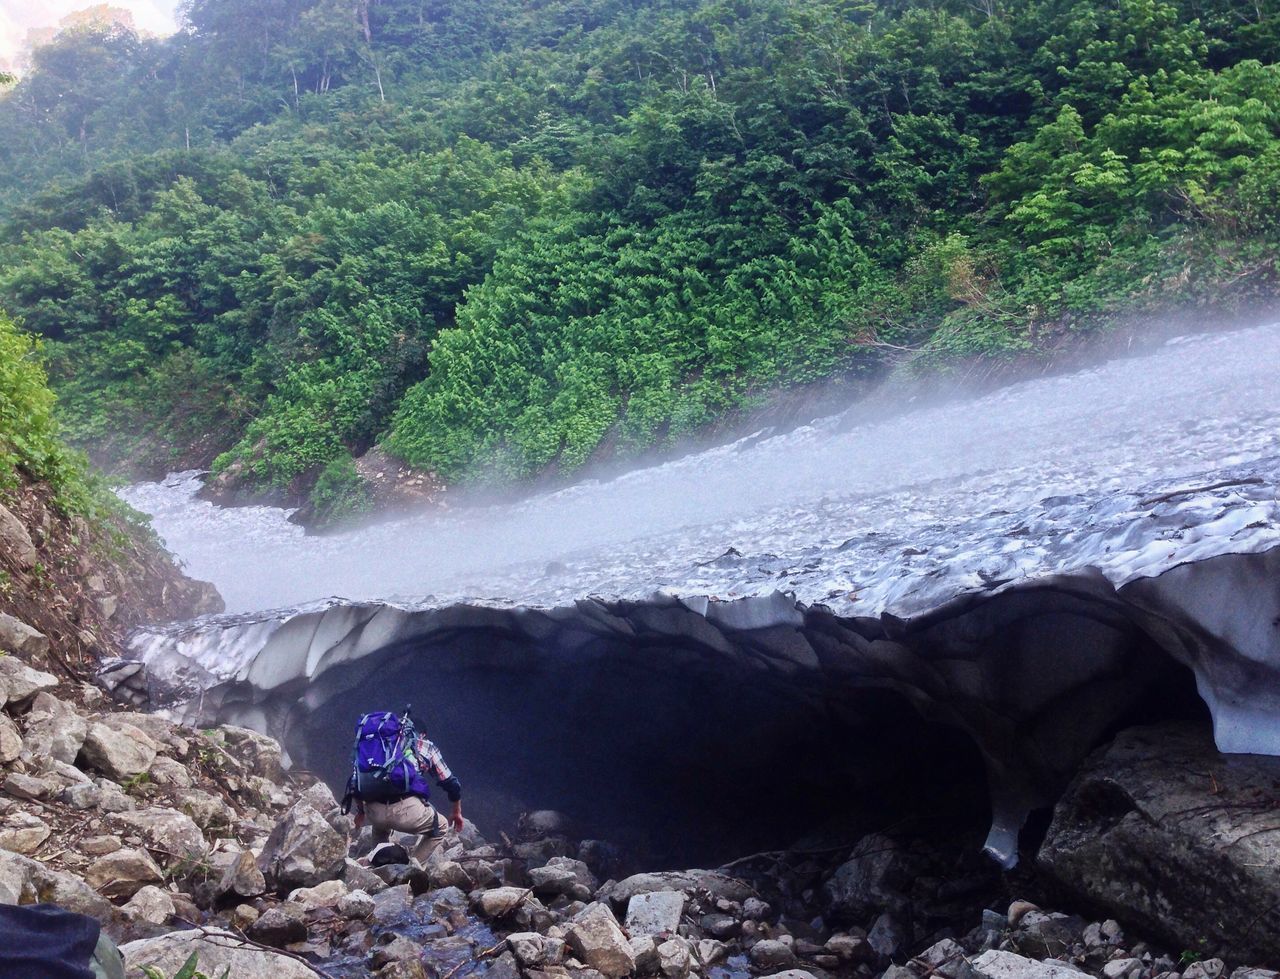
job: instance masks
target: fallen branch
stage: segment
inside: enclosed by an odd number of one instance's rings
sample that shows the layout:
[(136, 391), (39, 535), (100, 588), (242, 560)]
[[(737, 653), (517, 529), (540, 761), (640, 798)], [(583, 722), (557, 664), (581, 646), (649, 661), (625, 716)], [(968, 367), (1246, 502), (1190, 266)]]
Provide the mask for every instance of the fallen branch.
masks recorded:
[(285, 956), (295, 960), (322, 979), (329, 979), (311, 963), (298, 954), (264, 944), (250, 939), (238, 928), (233, 935), (224, 931), (213, 931), (201, 925), (175, 915), (174, 919), (200, 932), (203, 938), (214, 944), (227, 945), (228, 941), (244, 947), (248, 947), (269, 953)]
[(460, 963), (441, 976), (441, 979), (452, 979), (463, 967), (475, 964), (494, 954), (508, 946), (508, 941), (504, 939), (495, 945), (482, 951), (478, 955), (473, 955), (471, 959)]
[(1138, 505), (1144, 507), (1167, 501), (1180, 496), (1234, 486), (1245, 485), (1262, 485), (1266, 481), (1260, 477), (1247, 477), (1238, 479), (1228, 480), (1206, 485), (1180, 489), (1140, 500)]

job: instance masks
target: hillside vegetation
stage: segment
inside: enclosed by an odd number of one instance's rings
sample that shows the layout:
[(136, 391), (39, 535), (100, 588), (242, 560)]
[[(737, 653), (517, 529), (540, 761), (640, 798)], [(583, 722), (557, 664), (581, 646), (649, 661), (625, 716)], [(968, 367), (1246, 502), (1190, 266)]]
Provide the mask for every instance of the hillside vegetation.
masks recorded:
[(1268, 299), (1276, 291), (1280, 196), (1280, 10), (1251, 0), (653, 0), (187, 0), (188, 29), (167, 41), (142, 40), (117, 26), (64, 32), (0, 103), (1, 304), (45, 342), (69, 431), (102, 459), (154, 467), (206, 457), (251, 488), (323, 493), (358, 508), (353, 458), (374, 444), (450, 480), (513, 480), (661, 447), (753, 405), (773, 391), (835, 376), (873, 375), (905, 360), (924, 368), (964, 357), (1025, 355), (1120, 316), (1203, 303), (1223, 309)]

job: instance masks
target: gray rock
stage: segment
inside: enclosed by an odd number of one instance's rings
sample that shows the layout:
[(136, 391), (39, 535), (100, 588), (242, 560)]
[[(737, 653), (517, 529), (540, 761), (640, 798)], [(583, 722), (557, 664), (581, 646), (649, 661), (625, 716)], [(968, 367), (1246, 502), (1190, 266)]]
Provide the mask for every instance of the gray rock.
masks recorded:
[[(330, 907), (335, 907), (343, 897), (347, 895), (348, 889), (345, 883), (336, 879), (321, 883), (313, 887), (296, 889), (289, 894), (287, 900), (299, 904), (307, 910)], [(372, 911), (372, 901), (369, 909)]]
[(924, 974), (931, 976), (937, 976), (943, 979), (977, 979), (977, 974), (971, 966), (963, 948), (955, 940), (943, 939), (914, 957), (912, 961), (913, 966), (923, 967)]
[(726, 943), (712, 939), (700, 939), (694, 943), (694, 953), (697, 961), (704, 970), (728, 957), (729, 947)]
[(1225, 964), (1221, 958), (1211, 958), (1192, 963), (1183, 971), (1183, 979), (1219, 979), (1225, 971)]
[(690, 947), (684, 939), (679, 937), (672, 937), (658, 945), (657, 950), (659, 972), (668, 979), (685, 979), (689, 974), (693, 959)]
[(867, 936), (867, 943), (877, 954), (886, 958), (892, 958), (905, 948), (910, 939), (910, 933), (904, 922), (894, 914), (885, 911), (877, 917)]
[(39, 554), (28, 531), (22, 521), (6, 507), (0, 504), (0, 553), (4, 553), (23, 570), (29, 570), (39, 562)]
[(420, 945), (402, 936), (392, 936), (389, 941), (374, 948), (369, 957), (369, 964), (375, 971), (391, 963), (403, 961), (412, 961), (416, 962), (421, 960), (423, 949)]
[(1230, 979), (1280, 979), (1280, 972), (1261, 968), (1239, 967), (1231, 973)]
[(507, 935), (508, 947), (519, 964), (525, 967), (535, 967), (543, 964), (545, 960), (544, 946), (546, 939), (542, 935), (535, 932), (518, 932)]
[(113, 813), (108, 816), (108, 824), (118, 832), (136, 834), (141, 837), (145, 845), (156, 857), (161, 866), (167, 868), (201, 861), (208, 852), (208, 847), (200, 830), (189, 817), (174, 810), (162, 807), (151, 807), (137, 811)]
[(192, 953), (196, 953), (201, 971), (212, 976), (221, 975), (224, 969), (236, 979), (315, 979), (315, 972), (308, 966), (291, 957), (244, 945), (230, 932), (208, 934), (195, 930), (171, 933), (157, 938), (134, 941), (120, 947), (132, 971), (147, 966), (153, 967), (166, 977), (176, 974)]
[(154, 885), (147, 885), (140, 888), (123, 907), (124, 912), (131, 917), (155, 924), (163, 924), (176, 913), (175, 905), (168, 892)]
[(258, 863), (267, 877), (281, 890), (314, 886), (324, 881), (340, 877), (344, 873), (347, 853), (347, 839), (332, 828), (320, 813), (303, 800), (291, 808), (268, 838)]
[(755, 943), (750, 949), (749, 958), (753, 965), (762, 972), (770, 972), (781, 969), (788, 969), (796, 965), (796, 958), (793, 947), (781, 941), (773, 939), (765, 939)]
[(106, 898), (130, 898), (146, 885), (160, 883), (164, 880), (162, 870), (146, 851), (138, 849), (121, 849), (99, 858), (88, 869), (85, 875), (86, 882)]
[(770, 905), (757, 897), (751, 896), (742, 900), (742, 914), (745, 920), (764, 921), (771, 915), (772, 911)]
[(798, 969), (789, 969), (783, 971), (772, 973), (769, 979), (816, 979), (813, 973), (806, 970)]
[[(231, 725), (222, 725), (218, 730), (222, 735), (227, 751), (241, 763), (247, 773), (259, 776), (277, 783), (283, 782), (284, 774), (281, 746), (276, 740), (256, 731)], [(312, 801), (312, 805), (323, 813), (325, 809)]]
[[(22, 705), (39, 693), (54, 690), (58, 685), (58, 679), (51, 674), (32, 669), (14, 656), (0, 655), (0, 708), (9, 705)], [(4, 649), (4, 633), (0, 627), (0, 649)], [(0, 612), (0, 624), (9, 617)]]
[(304, 941), (307, 936), (307, 927), (301, 916), (300, 909), (295, 913), (285, 906), (275, 906), (263, 912), (250, 928), (248, 934), (254, 940), (273, 947), (280, 948), (295, 942)]
[(64, 788), (59, 797), (62, 802), (75, 810), (81, 811), (98, 807), (102, 799), (102, 792), (100, 788), (92, 783), (78, 783)]
[[(0, 612), (0, 651), (6, 651), (34, 660), (39, 660), (46, 656), (49, 646), (49, 641), (46, 636), (26, 623), (6, 613)], [(10, 694), (7, 702), (19, 702), (25, 698)], [(9, 657), (0, 657), (1, 661)]]
[(369, 869), (348, 858), (344, 862), (344, 868), (341, 878), (349, 887), (353, 891), (360, 890), (372, 895), (379, 893), (387, 887), (386, 883)]
[(1040, 962), (1008, 951), (998, 950), (988, 950), (973, 960), (971, 964), (976, 971), (987, 979), (1080, 979), (1088, 974), (1064, 962), (1058, 961)]
[(697, 870), (638, 874), (602, 887), (596, 894), (597, 900), (607, 900), (624, 907), (636, 894), (677, 890), (690, 894), (700, 891), (707, 891), (712, 897), (741, 902), (745, 902), (754, 897), (754, 892), (750, 886), (736, 879), (715, 871)]
[(686, 895), (680, 891), (654, 891), (633, 896), (628, 903), (624, 927), (633, 936), (640, 934), (657, 935), (676, 932), (681, 922), (686, 901)]
[(0, 851), (0, 904), (54, 903), (72, 911), (88, 915), (109, 923), (120, 919), (116, 909), (81, 879), (69, 874), (53, 870), (38, 861), (8, 851)]
[(633, 972), (635, 968), (635, 958), (629, 942), (612, 913), (604, 904), (593, 903), (573, 918), (566, 936), (566, 942), (577, 958), (609, 979), (617, 979)]
[(90, 726), (79, 756), (85, 763), (95, 768), (114, 781), (123, 781), (147, 771), (155, 759), (159, 745), (138, 728), (125, 724), (110, 725), (99, 722)]
[[(1111, 960), (1103, 965), (1102, 972), (1105, 979), (1136, 979), (1144, 969), (1144, 962), (1140, 959), (1131, 957)], [(1201, 977), (1201, 979), (1217, 979), (1217, 975), (1213, 977)]]
[[(1238, 961), (1280, 962), (1280, 848), (1272, 814), (1256, 806), (1256, 799), (1270, 797), (1280, 779), (1280, 757), (1218, 754), (1208, 728), (1190, 724), (1169, 724), (1123, 731), (1108, 747), (1092, 756), (1059, 803), (1038, 860), (1041, 870), (1079, 900), (1106, 908), (1140, 929), (1180, 948), (1198, 947), (1201, 940)], [(1253, 914), (1240, 914), (1241, 907), (1259, 909)]]
[(46, 823), (33, 814), (17, 810), (0, 819), (0, 849), (28, 855), (33, 854), (50, 837), (51, 829)]
[(85, 740), (89, 726), (86, 720), (73, 705), (61, 700), (47, 692), (41, 692), (36, 695), (25, 722), (24, 745), (31, 756), (52, 758), (65, 763), (75, 762)]
[(20, 755), (23, 749), (23, 741), (17, 726), (14, 721), (4, 714), (0, 713), (0, 764), (7, 764), (16, 760)]
[(488, 918), (497, 919), (508, 917), (528, 903), (535, 900), (527, 889), (508, 886), (479, 891), (473, 903), (478, 913)]
[(11, 772), (6, 775), (3, 785), (5, 793), (16, 798), (31, 800), (42, 800), (55, 798), (60, 792), (62, 787), (58, 780), (52, 777), (40, 777), (18, 772)]
[(1037, 959), (1059, 958), (1065, 956), (1074, 944), (1084, 942), (1085, 921), (1077, 917), (1053, 912), (1044, 912), (1037, 909), (1028, 911), (1019, 918), (1012, 938), (1021, 953)]
[(343, 917), (355, 920), (363, 920), (368, 918), (374, 913), (375, 905), (373, 897), (363, 890), (354, 890), (343, 895), (336, 904), (336, 910)]
[(872, 834), (859, 841), (851, 858), (840, 866), (823, 887), (828, 911), (840, 919), (861, 921), (878, 912), (887, 910), (904, 911), (908, 902), (908, 894), (915, 871), (914, 863), (894, 840), (879, 834)]
[(266, 880), (251, 851), (246, 850), (238, 854), (225, 870), (215, 890), (217, 895), (224, 898), (230, 896), (245, 898), (257, 896), (266, 892)]

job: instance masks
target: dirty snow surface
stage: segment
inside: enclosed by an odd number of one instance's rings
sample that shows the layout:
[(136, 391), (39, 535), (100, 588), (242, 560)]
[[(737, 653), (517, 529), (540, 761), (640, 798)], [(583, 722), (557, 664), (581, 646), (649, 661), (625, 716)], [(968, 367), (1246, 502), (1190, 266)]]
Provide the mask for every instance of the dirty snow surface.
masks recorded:
[(1177, 338), (1154, 351), (1075, 373), (1026, 381), (979, 397), (917, 407), (861, 422), (858, 407), (783, 435), (762, 432), (738, 442), (603, 481), (592, 481), (509, 505), (411, 516), (336, 536), (308, 538), (275, 507), (220, 508), (196, 499), (200, 474), (185, 473), (125, 490), (126, 500), (153, 516), (154, 526), (194, 576), (214, 581), (233, 613), (279, 608), (329, 597), (435, 605), (464, 600), (523, 605), (563, 604), (588, 595), (641, 598), (656, 592), (727, 599), (783, 591), (843, 614), (918, 613), (963, 592), (1094, 565), (1116, 584), (1214, 554), (1266, 550), (1279, 538), (1280, 323), (1245, 330)]

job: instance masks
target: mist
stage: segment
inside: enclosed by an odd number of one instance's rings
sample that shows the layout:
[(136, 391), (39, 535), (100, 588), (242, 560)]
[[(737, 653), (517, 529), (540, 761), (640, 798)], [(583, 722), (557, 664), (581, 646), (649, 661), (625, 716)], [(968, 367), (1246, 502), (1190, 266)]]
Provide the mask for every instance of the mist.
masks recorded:
[[(124, 499), (153, 517), (154, 527), (191, 575), (215, 582), (232, 612), (284, 607), (333, 595), (351, 599), (564, 601), (587, 594), (638, 595), (657, 589), (699, 594), (701, 567), (729, 550), (779, 561), (783, 586), (789, 566), (822, 558), (867, 535), (904, 542), (963, 523), (994, 520), (1059, 496), (1103, 497), (1161, 479), (1190, 478), (1272, 453), (1280, 412), (1280, 323), (1240, 331), (1174, 338), (1152, 353), (1110, 362), (1069, 374), (1026, 381), (988, 393), (857, 422), (858, 406), (782, 435), (756, 436), (604, 480), (592, 480), (515, 503), (415, 515), (328, 537), (309, 537), (286, 520), (287, 511), (268, 507), (220, 508), (195, 498), (196, 473), (127, 488)], [(857, 587), (855, 560), (830, 581), (833, 595)]]

